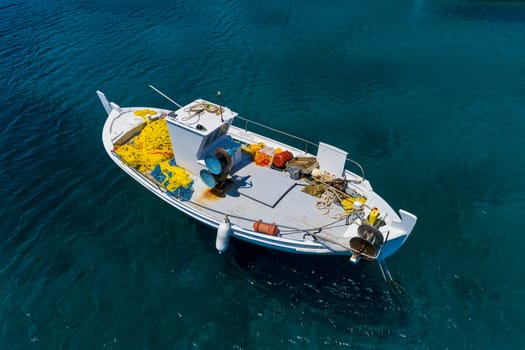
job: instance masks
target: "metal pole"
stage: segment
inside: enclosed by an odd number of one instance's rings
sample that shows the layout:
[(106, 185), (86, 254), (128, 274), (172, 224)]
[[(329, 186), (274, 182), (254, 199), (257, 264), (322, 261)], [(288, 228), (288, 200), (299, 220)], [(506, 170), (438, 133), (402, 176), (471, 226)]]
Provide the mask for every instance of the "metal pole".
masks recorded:
[(219, 100), (219, 109), (221, 118), (221, 122), (224, 122), (223, 117), (222, 109), (221, 104), (221, 91), (219, 91), (221, 90), (217, 91), (217, 96)]
[(151, 85), (148, 86), (165, 98), (180, 108), (182, 108), (182, 106), (175, 101), (169, 97), (153, 86)]

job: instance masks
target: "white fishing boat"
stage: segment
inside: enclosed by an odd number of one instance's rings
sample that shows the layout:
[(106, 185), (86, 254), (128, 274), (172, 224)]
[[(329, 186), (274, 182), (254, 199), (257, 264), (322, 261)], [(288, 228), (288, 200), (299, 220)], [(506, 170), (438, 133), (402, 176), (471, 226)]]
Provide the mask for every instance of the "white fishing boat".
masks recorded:
[[(104, 148), (111, 159), (126, 173), (161, 199), (182, 212), (215, 229), (217, 251), (225, 252), (231, 236), (260, 246), (292, 253), (327, 255), (347, 255), (354, 264), (363, 261), (377, 261), (385, 278), (392, 279), (383, 260), (398, 250), (410, 235), (417, 220), (416, 216), (404, 210), (394, 211), (390, 205), (373, 190), (360, 165), (347, 158), (347, 152), (324, 142), (316, 144), (241, 117), (228, 107), (222, 106), (218, 91), (218, 103), (199, 99), (182, 106), (151, 85), (150, 87), (178, 106), (175, 110), (150, 107), (121, 107), (107, 99), (101, 91), (97, 93), (108, 115), (102, 134)], [(254, 128), (268, 131), (273, 137), (254, 132)], [(355, 172), (347, 169), (347, 165), (359, 171)]]

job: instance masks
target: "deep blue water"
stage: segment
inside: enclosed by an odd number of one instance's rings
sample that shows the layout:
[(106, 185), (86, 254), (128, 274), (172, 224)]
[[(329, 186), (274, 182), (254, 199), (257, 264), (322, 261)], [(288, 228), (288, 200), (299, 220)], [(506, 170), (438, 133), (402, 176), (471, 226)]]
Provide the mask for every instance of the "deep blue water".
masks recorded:
[[(0, 349), (378, 349), (525, 349), (525, 270), (521, 254), (525, 241), (523, 218), (525, 210), (525, 3), (514, 1), (251, 1), (35, 1), (0, 0)], [(354, 267), (344, 258), (285, 255), (233, 241), (227, 254), (217, 255), (214, 246), (215, 233), (166, 205), (120, 171), (105, 155), (100, 138), (105, 113), (94, 92), (99, 89), (119, 105), (155, 105), (170, 108), (170, 104), (146, 86), (151, 83), (183, 104), (197, 97), (212, 99), (220, 88), (224, 103), (247, 117), (316, 141), (324, 141), (349, 150), (351, 157), (362, 163), (375, 189), (396, 208), (406, 208), (420, 218), (407, 244), (388, 261), (392, 273), (406, 291), (400, 295), (388, 288), (375, 265)]]

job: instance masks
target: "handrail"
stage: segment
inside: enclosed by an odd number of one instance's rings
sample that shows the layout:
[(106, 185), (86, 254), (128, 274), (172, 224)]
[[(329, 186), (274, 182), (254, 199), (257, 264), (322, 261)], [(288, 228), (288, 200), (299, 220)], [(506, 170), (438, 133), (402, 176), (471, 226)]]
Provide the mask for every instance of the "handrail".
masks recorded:
[(352, 182), (359, 183), (360, 183), (364, 181), (365, 179), (365, 174), (364, 169), (361, 165), (361, 164), (356, 161), (353, 160), (347, 157), (346, 160), (348, 162), (352, 163), (358, 167), (360, 169), (361, 173), (361, 180), (355, 181)]
[(286, 132), (273, 128), (268, 126), (248, 119), (238, 116), (235, 117), (244, 121), (245, 121), (245, 132), (249, 131), (248, 130), (248, 124), (250, 123), (267, 129), (278, 133), (292, 138), (305, 143), (305, 153), (307, 153), (308, 145), (311, 145), (315, 147), (318, 147), (319, 145), (315, 143)]
[[(308, 154), (308, 146), (310, 145), (318, 148), (319, 144), (305, 139), (289, 133), (273, 128), (258, 122), (253, 121), (243, 117), (237, 115), (236, 118), (245, 121), (244, 131), (247, 132), (249, 124), (253, 124), (285, 136), (289, 137), (298, 141), (304, 142), (305, 145), (304, 152)], [(351, 181), (357, 183), (362, 183), (365, 179), (365, 175), (364, 168), (358, 162), (347, 157), (346, 161), (353, 164), (358, 167), (361, 173), (361, 179), (357, 181)]]

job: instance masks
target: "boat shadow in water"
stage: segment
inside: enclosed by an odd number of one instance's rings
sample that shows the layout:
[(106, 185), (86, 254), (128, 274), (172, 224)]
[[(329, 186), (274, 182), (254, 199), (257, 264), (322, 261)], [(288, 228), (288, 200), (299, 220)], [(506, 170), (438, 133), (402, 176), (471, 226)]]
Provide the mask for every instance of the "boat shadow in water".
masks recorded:
[[(232, 238), (227, 252), (218, 256), (221, 272), (227, 279), (232, 278), (246, 279), (261, 293), (280, 300), (280, 304), (295, 310), (302, 309), (313, 316), (317, 322), (326, 323), (331, 327), (345, 332), (357, 330), (372, 333), (368, 327), (378, 327), (392, 334), (406, 334), (414, 321), (413, 302), (407, 294), (400, 294), (393, 290), (388, 283), (384, 281), (376, 263), (354, 265), (344, 256), (313, 256), (286, 253), (260, 247)], [(213, 241), (210, 236), (213, 230), (202, 224), (197, 224), (197, 231), (204, 244), (214, 250)]]

